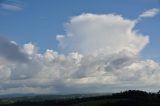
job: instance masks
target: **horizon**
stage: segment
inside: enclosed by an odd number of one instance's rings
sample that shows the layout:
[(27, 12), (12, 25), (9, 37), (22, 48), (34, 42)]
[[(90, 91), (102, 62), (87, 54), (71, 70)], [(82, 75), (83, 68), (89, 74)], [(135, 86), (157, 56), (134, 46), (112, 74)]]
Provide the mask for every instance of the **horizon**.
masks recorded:
[(0, 95), (21, 94), (77, 94), (105, 92), (116, 92), (135, 89), (153, 92), (159, 91), (160, 83), (160, 45), (160, 34), (160, 0), (130, 0), (118, 1), (114, 0), (110, 1), (103, 0), (99, 2), (95, 0), (90, 1), (82, 0), (76, 1), (72, 0), (68, 1), (62, 0), (42, 0), (38, 1), (28, 0), (0, 0)]

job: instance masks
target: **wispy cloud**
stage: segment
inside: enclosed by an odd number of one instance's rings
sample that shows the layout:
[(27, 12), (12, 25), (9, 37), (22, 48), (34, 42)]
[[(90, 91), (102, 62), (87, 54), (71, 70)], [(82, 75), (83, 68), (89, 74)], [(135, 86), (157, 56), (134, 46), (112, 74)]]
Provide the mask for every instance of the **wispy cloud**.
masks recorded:
[(24, 9), (18, 5), (14, 4), (8, 4), (2, 3), (1, 6), (1, 8), (8, 10), (14, 11), (18, 11)]
[(154, 9), (150, 9), (142, 13), (139, 17), (140, 18), (142, 18), (153, 17), (159, 13), (160, 13), (160, 8), (152, 8)]
[(11, 2), (1, 1), (0, 4), (0, 8), (5, 10), (14, 11), (18, 11), (23, 10), (22, 4), (21, 6), (18, 2)]

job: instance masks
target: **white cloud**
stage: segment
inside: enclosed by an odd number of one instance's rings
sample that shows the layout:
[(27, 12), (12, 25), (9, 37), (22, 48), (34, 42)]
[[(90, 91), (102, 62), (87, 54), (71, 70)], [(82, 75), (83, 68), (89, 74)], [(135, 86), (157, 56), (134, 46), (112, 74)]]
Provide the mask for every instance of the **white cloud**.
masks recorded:
[(160, 8), (155, 8), (148, 10), (142, 13), (139, 17), (140, 18), (142, 18), (153, 17), (159, 13), (160, 13)]
[(27, 43), (29, 44), (24, 44), (24, 51), (27, 53), (25, 54), (31, 55), (35, 54), (37, 52), (37, 48), (31, 43)]
[(141, 60), (135, 55), (129, 52), (125, 51), (121, 51), (121, 52), (108, 55), (84, 55), (76, 53), (71, 53), (67, 55), (60, 54), (52, 50), (48, 50), (43, 54), (33, 52), (35, 53), (32, 57), (29, 63), (20, 63), (12, 62), (1, 60), (0, 67), (0, 94), (15, 93), (39, 93), (37, 94), (44, 93), (64, 93), (97, 92), (104, 91), (111, 92), (115, 90), (117, 91), (123, 89), (133, 89), (133, 87), (137, 89), (141, 89), (141, 87), (146, 86), (151, 87), (149, 86), (156, 87), (159, 83), (160, 74), (159, 72), (160, 68), (160, 64), (152, 60)]
[(79, 52), (85, 54), (89, 54), (94, 52), (103, 51), (103, 49), (106, 53), (110, 54), (124, 50), (130, 51), (131, 52), (135, 54), (138, 54), (144, 47), (149, 41), (148, 36), (145, 36), (135, 31), (134, 29), (136, 22), (133, 20), (126, 19), (119, 15), (107, 14), (102, 15), (86, 13), (87, 14), (82, 14), (78, 16), (72, 17), (70, 21), (66, 25), (66, 34), (64, 35), (57, 35), (57, 39), (59, 42), (59, 46), (61, 46), (64, 51), (71, 52), (76, 51), (74, 52)]
[(19, 11), (23, 9), (20, 5), (14, 3), (10, 4), (12, 3), (1, 3), (0, 6), (2, 9), (13, 11)]
[(10, 50), (14, 50), (11, 48), (16, 48), (13, 56), (11, 51), (8, 55), (11, 57), (20, 53), (22, 49), (24, 58), (29, 58), (28, 62), (18, 62), (14, 59), (6, 58), (3, 57), (7, 54), (5, 52), (1, 53), (0, 58), (0, 94), (21, 93), (36, 93), (41, 94), (48, 93), (46, 94), (57, 93), (78, 93), (101, 92), (111, 92), (123, 90), (128, 89), (159, 89), (160, 71), (160, 64), (152, 60), (143, 60), (139, 58), (139, 54), (141, 51), (149, 41), (148, 36), (136, 32), (134, 28), (136, 24), (136, 22), (132, 20), (126, 19), (121, 16), (112, 14), (101, 15), (95, 14), (83, 14), (78, 16), (72, 17), (70, 21), (66, 24), (66, 35), (57, 35), (57, 39), (62, 47), (68, 52), (64, 54), (61, 54), (53, 50), (48, 49), (43, 53), (39, 53), (37, 47), (31, 43), (25, 44), (21, 47), (15, 42), (10, 42), (7, 40), (0, 39), (1, 42), (3, 41), (4, 43), (0, 43), (0, 49), (8, 50), (4, 44), (9, 46)]

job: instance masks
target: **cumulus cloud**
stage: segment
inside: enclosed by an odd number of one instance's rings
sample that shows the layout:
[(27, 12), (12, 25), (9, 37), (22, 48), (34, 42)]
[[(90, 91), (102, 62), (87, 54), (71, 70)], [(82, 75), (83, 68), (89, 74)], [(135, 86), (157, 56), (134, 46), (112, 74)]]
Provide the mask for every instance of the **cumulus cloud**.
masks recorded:
[[(118, 53), (114, 53), (109, 55), (95, 55), (91, 54), (89, 55), (85, 55), (77, 53), (70, 53), (66, 55), (56, 52), (52, 50), (46, 50), (45, 54), (41, 54), (37, 52), (32, 52), (35, 54), (29, 55), (32, 57), (30, 62), (26, 63), (20, 63), (10, 62), (3, 60), (0, 64), (0, 94), (15, 93), (38, 93), (36, 94), (45, 93), (52, 94), (59, 93), (77, 93), (100, 92), (112, 92), (117, 91), (123, 89), (134, 89), (132, 88), (140, 89), (145, 86), (156, 86), (159, 84), (160, 72), (159, 74), (160, 66), (159, 64), (152, 60), (140, 60), (137, 55), (135, 55), (130, 52), (126, 51), (122, 51)], [(31, 43), (24, 45), (25, 49), (27, 46), (31, 46)]]
[(152, 8), (154, 9), (150, 9), (142, 13), (139, 17), (140, 18), (142, 18), (153, 17), (159, 13), (160, 13), (160, 8)]
[[(124, 90), (129, 89), (154, 89), (159, 88), (160, 72), (160, 64), (152, 60), (143, 60), (139, 58), (139, 54), (145, 46), (149, 41), (149, 37), (138, 32), (135, 30), (136, 23), (134, 20), (126, 19), (120, 15), (108, 14), (99, 15), (97, 14), (86, 13), (78, 16), (72, 17), (70, 21), (66, 25), (66, 34), (62, 35), (57, 35), (56, 39), (59, 41), (59, 46), (63, 49), (65, 53), (61, 54), (56, 51), (47, 49), (44, 53), (40, 53), (35, 45), (31, 43), (25, 44), (23, 46), (19, 46), (16, 42), (12, 42), (5, 39), (0, 39), (0, 94), (21, 93), (53, 94), (76, 93), (82, 93), (105, 92), (112, 92)], [(25, 59), (29, 60), (26, 62), (24, 62)], [(17, 61), (23, 61), (21, 62), (15, 62)]]
[(109, 14), (105, 14), (101, 15), (95, 14), (85, 13), (87, 14), (82, 14), (78, 16), (72, 17), (70, 21), (66, 24), (66, 34), (64, 35), (57, 35), (57, 40), (59, 41), (59, 45), (64, 51), (68, 52), (72, 52), (74, 51), (79, 52), (85, 54), (89, 54), (95, 52), (102, 51), (106, 51), (104, 52), (110, 54), (124, 50), (130, 51), (131, 52), (135, 54), (138, 54), (144, 47), (149, 41), (148, 36), (145, 36), (139, 33), (135, 30), (134, 29), (136, 22), (133, 20), (126, 19), (119, 15)]

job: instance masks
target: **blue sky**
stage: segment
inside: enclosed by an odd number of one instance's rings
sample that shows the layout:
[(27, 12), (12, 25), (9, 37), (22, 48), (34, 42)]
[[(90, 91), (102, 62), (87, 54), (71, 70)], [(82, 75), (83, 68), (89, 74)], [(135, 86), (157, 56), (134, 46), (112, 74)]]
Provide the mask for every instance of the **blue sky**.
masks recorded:
[(158, 91), (160, 87), (160, 45), (160, 0), (0, 0), (0, 94), (26, 93), (47, 94), (79, 93), (114, 92), (131, 89), (135, 89), (151, 91)]
[[(35, 0), (5, 0), (2, 2), (7, 2), (16, 3), (23, 9), (19, 10), (14, 10), (0, 9), (0, 35), (3, 36), (7, 37), (8, 39), (16, 41), (19, 44), (23, 44), (28, 42), (32, 42), (35, 44), (39, 47), (40, 51), (44, 52), (47, 48), (48, 48), (60, 51), (59, 50), (55, 35), (59, 34), (63, 34), (64, 32), (64, 23), (66, 22), (73, 16), (79, 15), (83, 13), (88, 13), (105, 14), (110, 13), (119, 14), (126, 18), (133, 19), (137, 18), (139, 14), (140, 14), (146, 10), (153, 8), (158, 8), (160, 5), (160, 1), (158, 0), (125, 0), (121, 1), (113, 0), (103, 0), (99, 1), (95, 0), (87, 0), (89, 1), (83, 0), (68, 0), (70, 1), (62, 0), (39, 0), (38, 2)], [(150, 36), (150, 44), (146, 46), (146, 47), (143, 52), (143, 56), (149, 58), (153, 58), (159, 61), (160, 57), (157, 55), (160, 54), (160, 46), (157, 45), (159, 45), (160, 35), (159, 26), (160, 28), (160, 15), (157, 15), (156, 17), (145, 19), (139, 23), (136, 27), (139, 31)]]

